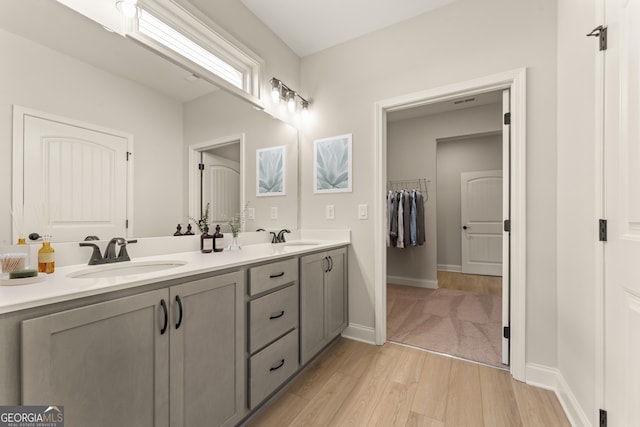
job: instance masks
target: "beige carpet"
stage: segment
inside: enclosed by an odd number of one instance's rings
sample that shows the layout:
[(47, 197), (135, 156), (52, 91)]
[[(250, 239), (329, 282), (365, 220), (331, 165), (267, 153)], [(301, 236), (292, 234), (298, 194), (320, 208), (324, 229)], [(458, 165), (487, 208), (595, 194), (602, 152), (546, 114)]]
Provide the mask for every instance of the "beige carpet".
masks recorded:
[(501, 361), (501, 297), (496, 295), (486, 295), (451, 289), (427, 289), (389, 284), (387, 288), (387, 340), (403, 343), (484, 363), (495, 366), (504, 367)]

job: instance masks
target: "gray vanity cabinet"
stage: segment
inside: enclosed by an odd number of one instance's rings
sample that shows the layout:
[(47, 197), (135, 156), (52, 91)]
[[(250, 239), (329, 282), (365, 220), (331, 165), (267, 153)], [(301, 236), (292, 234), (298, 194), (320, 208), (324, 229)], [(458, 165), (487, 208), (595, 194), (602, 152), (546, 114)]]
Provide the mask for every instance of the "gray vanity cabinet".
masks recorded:
[(300, 352), (301, 364), (305, 364), (322, 349), (325, 345), (342, 332), (347, 325), (347, 305), (346, 248), (340, 248), (335, 250), (308, 255), (300, 258)]
[(66, 422), (71, 426), (112, 426), (116, 425), (149, 426), (233, 426), (246, 414), (244, 395), (245, 371), (243, 365), (245, 346), (244, 273), (236, 272), (207, 278), (106, 302), (22, 321), (22, 376), (23, 404), (64, 404)]
[(171, 312), (170, 359), (171, 363), (170, 376), (170, 423), (171, 427), (234, 426), (246, 413), (245, 392), (245, 370), (243, 366), (245, 351), (244, 273), (239, 272), (203, 279), (170, 287)]
[(160, 304), (161, 300), (167, 301), (167, 290), (160, 290), (79, 308), (24, 321), (22, 325), (22, 405), (64, 405), (66, 423), (70, 426), (103, 426), (126, 425), (157, 427), (169, 425), (169, 333), (159, 334), (164, 321)]
[(298, 331), (299, 313), (298, 264), (297, 257), (254, 267), (249, 270), (248, 315), (249, 355), (248, 360), (249, 382), (249, 407), (253, 409), (278, 388), (299, 369), (299, 335)]

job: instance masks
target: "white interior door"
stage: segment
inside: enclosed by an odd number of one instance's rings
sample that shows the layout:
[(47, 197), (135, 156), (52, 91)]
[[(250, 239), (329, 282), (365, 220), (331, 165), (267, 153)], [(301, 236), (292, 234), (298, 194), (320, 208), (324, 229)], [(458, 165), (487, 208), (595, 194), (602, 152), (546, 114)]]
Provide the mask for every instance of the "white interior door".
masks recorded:
[(625, 426), (638, 425), (640, 418), (640, 205), (640, 106), (640, 0), (606, 0), (606, 11), (608, 30), (608, 48), (605, 54), (606, 71), (605, 90), (605, 212), (608, 222), (608, 234), (605, 246), (605, 295), (604, 299), (605, 323), (605, 408), (610, 426)]
[(488, 171), (466, 172), (461, 173), (461, 221), (462, 273), (474, 274), (502, 276), (502, 241), (503, 237), (502, 186), (502, 171)]
[(25, 114), (23, 121), (23, 158), (22, 171), (23, 186), (24, 232), (28, 234), (34, 231), (40, 234), (51, 233), (53, 241), (81, 241), (88, 235), (98, 235), (102, 240), (116, 236), (127, 237), (127, 173), (128, 139), (87, 127)]
[[(503, 220), (510, 220), (511, 216), (510, 209), (510, 164), (511, 142), (510, 121), (510, 89), (505, 89), (502, 94), (503, 118), (503, 123), (502, 171), (505, 178), (502, 183), (502, 216)], [(509, 355), (509, 339), (510, 333), (505, 335), (504, 331), (510, 330), (510, 232), (502, 232), (502, 325), (503, 329), (502, 344), (502, 363), (506, 364), (510, 364)], [(504, 120), (508, 114), (509, 120)], [(502, 231), (507, 231), (504, 227)]]
[(223, 227), (225, 220), (241, 212), (240, 199), (240, 163), (230, 160), (203, 151), (204, 175), (203, 183), (204, 185), (204, 208), (210, 202), (210, 221), (212, 225), (219, 224)]

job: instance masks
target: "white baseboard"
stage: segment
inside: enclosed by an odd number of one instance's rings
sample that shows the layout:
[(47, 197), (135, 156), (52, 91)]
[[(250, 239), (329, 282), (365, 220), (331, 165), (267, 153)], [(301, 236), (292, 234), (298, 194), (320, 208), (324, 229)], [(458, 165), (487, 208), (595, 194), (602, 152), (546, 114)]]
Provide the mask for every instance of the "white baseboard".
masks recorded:
[(423, 288), (434, 289), (438, 289), (438, 284), (437, 280), (433, 280), (417, 279), (399, 276), (392, 276), (388, 275), (387, 278), (387, 283), (411, 286)]
[(360, 325), (350, 323), (346, 329), (341, 334), (343, 337), (366, 343), (375, 345), (375, 329), (371, 327)]
[(592, 427), (588, 417), (580, 405), (568, 384), (566, 382), (560, 372), (556, 369), (541, 365), (530, 363), (526, 363), (526, 383), (530, 385), (554, 391), (564, 411), (572, 426), (577, 427)]
[(441, 271), (456, 272), (462, 272), (462, 268), (461, 265), (452, 265), (442, 264), (438, 264), (437, 266), (437, 270)]

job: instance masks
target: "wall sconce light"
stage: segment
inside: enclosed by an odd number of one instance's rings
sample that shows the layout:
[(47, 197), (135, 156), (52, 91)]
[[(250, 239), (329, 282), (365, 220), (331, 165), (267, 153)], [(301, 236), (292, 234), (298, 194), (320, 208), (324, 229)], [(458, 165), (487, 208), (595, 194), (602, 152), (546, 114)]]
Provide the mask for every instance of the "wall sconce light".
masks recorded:
[(139, 7), (137, 4), (137, 0), (119, 0), (121, 1), (116, 1), (115, 5), (118, 11), (127, 18), (138, 18), (141, 12)]
[(274, 77), (270, 80), (272, 101), (277, 104), (282, 100), (287, 102), (287, 108), (290, 113), (294, 113), (297, 109), (297, 97), (300, 101), (303, 113), (304, 114), (308, 112), (311, 102), (301, 96), (295, 91), (290, 88), (280, 80)]

